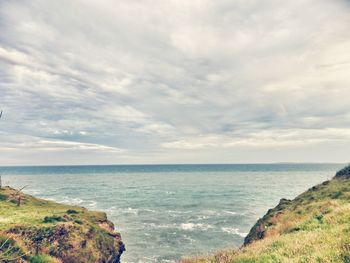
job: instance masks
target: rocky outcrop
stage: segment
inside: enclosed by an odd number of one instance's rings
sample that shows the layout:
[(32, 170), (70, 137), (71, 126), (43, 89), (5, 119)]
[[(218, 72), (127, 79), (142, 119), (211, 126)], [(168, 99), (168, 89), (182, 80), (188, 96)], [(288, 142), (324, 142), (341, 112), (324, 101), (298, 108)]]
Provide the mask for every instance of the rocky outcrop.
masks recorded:
[[(243, 247), (257, 240), (262, 239), (265, 237), (266, 232), (269, 227), (273, 225), (273, 218), (277, 215), (281, 213), (292, 204), (293, 201), (283, 198), (275, 208), (268, 210), (266, 214), (256, 222), (249, 232), (247, 236), (245, 237)], [(349, 165), (338, 171), (334, 177), (334, 179), (350, 179), (350, 165)], [(318, 185), (312, 187), (305, 193), (309, 192), (310, 193), (319, 191), (330, 183), (329, 179)], [(337, 192), (331, 193), (333, 198), (337, 193)], [(295, 203), (299, 201), (297, 197), (294, 201)]]
[(279, 203), (275, 208), (268, 210), (266, 214), (256, 222), (247, 235), (242, 246), (237, 249), (229, 249), (220, 251), (211, 256), (188, 258), (183, 259), (180, 263), (221, 263), (244, 262), (350, 262), (350, 238), (349, 231), (350, 205), (350, 178), (349, 174), (350, 166), (338, 171), (334, 178), (312, 187), (299, 195), (294, 200), (281, 199)]
[(347, 166), (340, 170), (336, 173), (335, 178), (343, 178), (350, 179), (350, 165)]
[(277, 214), (281, 213), (284, 209), (290, 205), (292, 201), (291, 200), (282, 198), (279, 203), (275, 208), (271, 209), (269, 209), (265, 215), (257, 221), (253, 227), (251, 229), (246, 237), (245, 237), (243, 246), (245, 246), (251, 243), (256, 240), (262, 239), (264, 238), (266, 229), (273, 224), (270, 220), (275, 217)]
[(82, 207), (64, 205), (49, 201), (35, 198), (29, 195), (22, 195), (23, 201), (19, 207), (13, 198), (15, 190), (8, 187), (0, 190), (1, 199), (0, 200), (0, 247), (5, 248), (0, 250), (0, 262), (57, 262), (80, 263), (93, 263), (97, 262), (106, 263), (119, 263), (122, 254), (125, 250), (125, 246), (122, 241), (120, 233), (116, 232), (113, 223), (108, 220), (106, 214), (102, 212), (90, 211)]

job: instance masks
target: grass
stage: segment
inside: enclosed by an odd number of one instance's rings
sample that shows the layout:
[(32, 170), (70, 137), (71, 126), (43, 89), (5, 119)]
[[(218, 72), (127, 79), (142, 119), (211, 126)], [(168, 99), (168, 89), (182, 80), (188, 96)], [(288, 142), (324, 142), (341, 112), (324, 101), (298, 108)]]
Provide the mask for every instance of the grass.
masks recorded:
[(238, 249), (227, 250), (221, 251), (213, 255), (183, 259), (181, 263), (205, 263), (218, 262), (222, 263), (231, 262), (243, 263), (294, 262), (329, 262), (350, 263), (350, 180), (345, 178), (338, 178), (312, 188), (300, 195), (291, 202), (285, 202), (282, 207), (278, 207), (270, 210), (268, 214), (264, 216), (261, 224), (265, 230), (263, 239), (253, 241), (249, 244)]
[(0, 262), (12, 262), (16, 260), (21, 258), (25, 259), (27, 258), (26, 254), (27, 254), (21, 247), (17, 245), (15, 241), (9, 237), (2, 235), (0, 235)]
[(48, 255), (37, 255), (39, 256), (35, 256), (31, 258), (30, 263), (56, 263), (56, 262), (58, 263), (57, 259), (54, 258)]
[(63, 218), (73, 218), (81, 220), (96, 222), (106, 220), (106, 216), (105, 213), (99, 212), (89, 211), (85, 208), (60, 204), (50, 201), (36, 198), (26, 195), (20, 207), (17, 207), (14, 202), (6, 202), (4, 196), (9, 197), (14, 191), (10, 188), (2, 188), (0, 191), (0, 201), (2, 201), (0, 207), (0, 230), (8, 229), (17, 225), (41, 226), (48, 223), (55, 223), (58, 221), (68, 221)]
[(0, 189), (0, 248), (6, 239), (7, 241), (0, 250), (0, 262), (14, 262), (12, 259), (19, 257), (27, 262), (59, 262), (89, 262), (106, 261), (111, 254), (115, 256), (120, 252), (119, 250), (122, 245), (119, 234), (113, 231), (113, 224), (107, 220), (106, 213), (100, 212), (90, 211), (82, 207), (65, 205), (41, 199), (35, 198), (29, 195), (23, 195), (23, 200), (19, 207), (13, 199), (16, 190), (9, 187)]

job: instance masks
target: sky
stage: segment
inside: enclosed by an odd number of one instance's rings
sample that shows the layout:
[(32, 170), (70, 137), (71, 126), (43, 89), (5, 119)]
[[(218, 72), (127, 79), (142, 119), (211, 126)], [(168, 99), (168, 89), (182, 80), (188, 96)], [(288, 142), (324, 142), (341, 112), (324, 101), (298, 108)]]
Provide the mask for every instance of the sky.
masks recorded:
[(0, 0), (0, 108), (4, 111), (0, 123), (0, 165), (113, 164), (222, 163), (309, 162), (350, 162), (350, 0), (296, 0), (292, 1), (270, 0), (261, 1), (255, 0), (125, 0)]

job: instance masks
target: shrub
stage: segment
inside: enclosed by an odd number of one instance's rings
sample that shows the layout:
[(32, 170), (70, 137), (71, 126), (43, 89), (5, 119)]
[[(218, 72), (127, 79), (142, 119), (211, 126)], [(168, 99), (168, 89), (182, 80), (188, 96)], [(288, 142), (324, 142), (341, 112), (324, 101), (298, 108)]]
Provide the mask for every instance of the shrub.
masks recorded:
[(324, 216), (321, 214), (317, 215), (315, 217), (318, 221), (318, 222), (322, 224), (323, 222), (324, 224)]
[(78, 219), (77, 219), (75, 220), (74, 221), (74, 222), (81, 225), (82, 224), (84, 223), (80, 220)]
[(341, 195), (342, 197), (342, 192), (338, 191), (336, 192), (334, 192), (330, 194), (330, 197), (333, 199), (338, 199)]
[(78, 214), (78, 211), (77, 211), (73, 209), (70, 209), (66, 211), (68, 215), (69, 214)]
[(0, 201), (5, 201), (7, 198), (7, 196), (3, 194), (0, 194)]
[(60, 222), (64, 222), (67, 220), (60, 216), (46, 216), (44, 219), (44, 223), (49, 223)]

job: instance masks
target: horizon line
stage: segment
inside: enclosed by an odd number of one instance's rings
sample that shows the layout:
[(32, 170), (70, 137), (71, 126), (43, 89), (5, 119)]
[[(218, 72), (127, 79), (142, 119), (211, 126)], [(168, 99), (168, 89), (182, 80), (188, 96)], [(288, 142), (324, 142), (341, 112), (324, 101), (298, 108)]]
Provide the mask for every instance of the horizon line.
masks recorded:
[(0, 165), (0, 168), (23, 167), (70, 167), (74, 166), (74, 167), (105, 166), (174, 166), (197, 165), (265, 165), (288, 164), (340, 164), (338, 165), (349, 164), (346, 162), (254, 162), (250, 163), (166, 163), (162, 164), (160, 163), (156, 164), (158, 163), (151, 164), (153, 163), (149, 163), (141, 164), (143, 163), (135, 164), (53, 164), (23, 165)]

